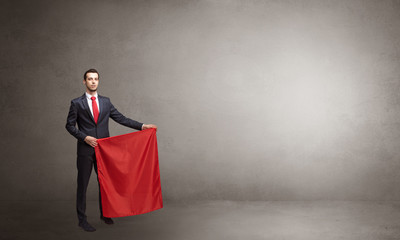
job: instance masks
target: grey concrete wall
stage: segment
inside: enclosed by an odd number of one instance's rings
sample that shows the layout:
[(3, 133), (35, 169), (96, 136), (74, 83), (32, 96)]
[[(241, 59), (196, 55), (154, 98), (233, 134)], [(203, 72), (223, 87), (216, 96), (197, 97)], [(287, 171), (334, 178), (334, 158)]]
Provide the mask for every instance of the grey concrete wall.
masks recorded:
[[(69, 200), (75, 198), (76, 167), (75, 140), (64, 128), (70, 100), (83, 94), (82, 73), (93, 66), (100, 71), (100, 94), (108, 96), (122, 113), (137, 120), (158, 125), (159, 154), (164, 198), (172, 200), (217, 199), (250, 200), (400, 200), (400, 1), (295, 1), (291, 0), (273, 1), (206, 0), (128, 1), (4, 1), (0, 2), (1, 86), (0, 200), (41, 199)], [(111, 135), (118, 135), (131, 130), (111, 123)], [(93, 177), (89, 198), (96, 199), (96, 185)]]

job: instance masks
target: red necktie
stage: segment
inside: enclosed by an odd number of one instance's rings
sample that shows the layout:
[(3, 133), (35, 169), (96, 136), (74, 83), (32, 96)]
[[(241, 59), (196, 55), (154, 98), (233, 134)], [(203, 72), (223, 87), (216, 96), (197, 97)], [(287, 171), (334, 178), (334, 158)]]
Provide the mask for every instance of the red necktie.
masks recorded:
[(97, 123), (99, 114), (98, 105), (97, 107), (96, 97), (91, 97), (92, 103), (92, 107), (94, 120), (97, 125)]

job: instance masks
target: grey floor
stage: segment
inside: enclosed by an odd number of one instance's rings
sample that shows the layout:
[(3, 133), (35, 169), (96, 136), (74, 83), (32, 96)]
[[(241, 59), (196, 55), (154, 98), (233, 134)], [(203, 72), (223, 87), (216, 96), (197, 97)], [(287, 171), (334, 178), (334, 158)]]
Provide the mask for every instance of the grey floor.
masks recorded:
[(4, 201), (0, 203), (0, 239), (113, 239), (201, 240), (236, 239), (252, 239), (293, 240), (302, 239), (306, 240), (371, 239), (375, 240), (400, 239), (400, 202), (339, 202), (335, 201), (285, 202), (243, 202), (219, 201), (190, 203), (165, 203), (164, 208), (151, 213), (115, 219), (115, 225), (109, 226), (99, 221), (97, 209), (97, 202), (93, 201), (88, 202), (88, 210), (89, 222), (98, 230), (92, 233), (84, 232), (78, 227), (73, 202), (54, 201), (50, 202), (36, 201), (16, 201), (12, 202)]

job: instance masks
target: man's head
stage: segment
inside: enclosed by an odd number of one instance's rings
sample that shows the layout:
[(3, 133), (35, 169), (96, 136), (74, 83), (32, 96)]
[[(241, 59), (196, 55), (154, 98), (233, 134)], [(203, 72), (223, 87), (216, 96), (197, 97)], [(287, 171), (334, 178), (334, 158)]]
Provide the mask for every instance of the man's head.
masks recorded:
[(99, 79), (99, 74), (97, 70), (95, 69), (90, 69), (85, 72), (84, 77), (83, 84), (86, 86), (88, 94), (89, 93), (95, 93), (97, 90)]

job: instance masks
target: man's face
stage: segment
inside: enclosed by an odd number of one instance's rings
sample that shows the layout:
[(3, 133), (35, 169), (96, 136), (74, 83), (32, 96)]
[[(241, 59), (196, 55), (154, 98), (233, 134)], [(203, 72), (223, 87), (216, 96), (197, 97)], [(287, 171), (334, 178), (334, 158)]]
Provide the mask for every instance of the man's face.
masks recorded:
[(96, 73), (87, 73), (86, 75), (86, 79), (82, 81), (90, 92), (94, 92), (97, 91), (98, 83), (99, 83), (98, 74)]

